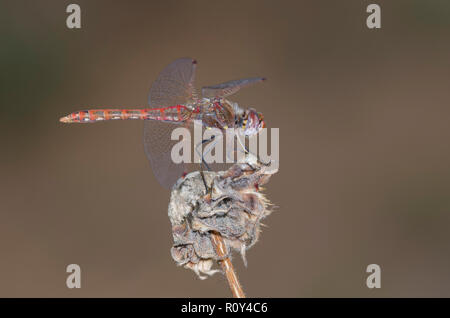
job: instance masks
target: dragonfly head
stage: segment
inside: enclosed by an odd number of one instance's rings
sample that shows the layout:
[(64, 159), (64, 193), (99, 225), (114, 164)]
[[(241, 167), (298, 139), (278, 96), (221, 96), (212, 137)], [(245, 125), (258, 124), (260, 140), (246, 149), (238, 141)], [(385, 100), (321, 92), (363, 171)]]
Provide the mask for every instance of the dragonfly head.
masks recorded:
[(261, 129), (265, 128), (265, 123), (262, 114), (253, 109), (250, 109), (245, 112), (244, 117), (243, 125), (244, 133), (247, 136), (254, 135), (258, 133)]

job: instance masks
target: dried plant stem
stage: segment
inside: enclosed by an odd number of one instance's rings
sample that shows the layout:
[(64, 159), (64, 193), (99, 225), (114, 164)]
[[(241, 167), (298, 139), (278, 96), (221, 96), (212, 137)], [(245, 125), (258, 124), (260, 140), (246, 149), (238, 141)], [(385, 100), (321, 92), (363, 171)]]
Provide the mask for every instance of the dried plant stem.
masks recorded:
[[(224, 272), (227, 279), (234, 298), (245, 298), (245, 296), (230, 259), (227, 257), (219, 262)], [(211, 236), (211, 240), (216, 250), (217, 255), (224, 258), (227, 254), (226, 253), (227, 250), (224, 242), (222, 237), (219, 233), (213, 232)]]

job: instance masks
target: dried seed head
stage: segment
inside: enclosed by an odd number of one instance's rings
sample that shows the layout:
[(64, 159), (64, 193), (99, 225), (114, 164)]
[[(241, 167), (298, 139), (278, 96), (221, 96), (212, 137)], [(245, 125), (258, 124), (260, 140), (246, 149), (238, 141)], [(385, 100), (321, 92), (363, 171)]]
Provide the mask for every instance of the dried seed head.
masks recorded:
[[(231, 256), (231, 250), (239, 251), (246, 265), (245, 251), (257, 242), (260, 232), (261, 220), (270, 213), (268, 200), (260, 193), (261, 185), (265, 184), (276, 171), (267, 171), (266, 166), (262, 164), (257, 164), (253, 162), (236, 164), (226, 171), (216, 172), (204, 172), (205, 181), (209, 185), (210, 189), (206, 191), (200, 172), (193, 172), (178, 180), (172, 190), (168, 213), (171, 222), (174, 242), (171, 252), (173, 258), (178, 264), (191, 269), (202, 279), (206, 278), (203, 274), (212, 275), (218, 271), (212, 269), (215, 262)], [(217, 253), (211, 239), (211, 233), (219, 233), (223, 238), (226, 250)]]

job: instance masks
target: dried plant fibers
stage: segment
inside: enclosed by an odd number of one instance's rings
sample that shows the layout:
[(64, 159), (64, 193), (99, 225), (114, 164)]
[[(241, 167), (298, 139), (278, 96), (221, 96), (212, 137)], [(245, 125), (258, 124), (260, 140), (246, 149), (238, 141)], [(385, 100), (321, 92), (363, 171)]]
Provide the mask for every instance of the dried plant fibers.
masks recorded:
[(261, 221), (270, 213), (269, 207), (270, 203), (260, 191), (263, 184), (267, 183), (271, 175), (277, 172), (260, 163), (252, 156), (247, 156), (245, 163), (236, 164), (226, 171), (216, 172), (207, 171), (203, 172), (204, 177), (209, 189), (206, 189), (200, 171), (193, 172), (178, 180), (172, 190), (168, 213), (171, 222), (174, 242), (171, 252), (172, 257), (179, 265), (192, 270), (197, 274), (199, 278), (204, 279), (220, 270), (212, 268), (216, 262), (220, 264), (229, 284), (234, 297), (245, 297), (231, 262), (232, 257), (231, 250), (239, 251), (246, 266), (245, 252), (256, 243), (260, 234)]

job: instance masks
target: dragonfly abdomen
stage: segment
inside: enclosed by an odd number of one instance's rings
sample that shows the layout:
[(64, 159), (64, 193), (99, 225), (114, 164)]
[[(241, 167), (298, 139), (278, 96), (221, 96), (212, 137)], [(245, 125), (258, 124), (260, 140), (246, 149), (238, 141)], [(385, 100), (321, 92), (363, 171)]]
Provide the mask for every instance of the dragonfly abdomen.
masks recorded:
[(61, 118), (60, 121), (66, 123), (91, 123), (108, 120), (153, 120), (173, 122), (180, 122), (187, 119), (188, 109), (182, 105), (177, 105), (161, 108), (137, 109), (95, 109), (78, 111)]

